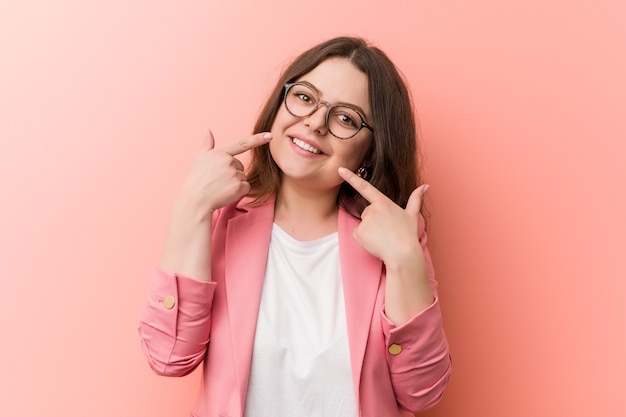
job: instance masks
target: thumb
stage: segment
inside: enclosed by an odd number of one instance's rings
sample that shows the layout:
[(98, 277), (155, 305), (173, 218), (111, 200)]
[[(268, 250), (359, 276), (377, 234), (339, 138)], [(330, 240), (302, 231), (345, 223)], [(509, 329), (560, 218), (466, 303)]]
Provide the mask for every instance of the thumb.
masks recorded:
[(420, 211), (424, 195), (428, 190), (431, 187), (425, 183), (413, 191), (408, 200), (405, 211), (418, 215)]
[(215, 145), (215, 141), (212, 133), (210, 129), (208, 127), (205, 131), (202, 144), (202, 149), (208, 151), (212, 150), (213, 149)]

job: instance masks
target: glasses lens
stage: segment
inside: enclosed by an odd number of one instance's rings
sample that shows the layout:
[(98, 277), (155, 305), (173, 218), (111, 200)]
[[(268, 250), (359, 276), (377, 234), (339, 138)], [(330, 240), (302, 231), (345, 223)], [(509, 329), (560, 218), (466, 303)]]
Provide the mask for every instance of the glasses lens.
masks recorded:
[(295, 116), (300, 117), (309, 116), (316, 108), (318, 100), (317, 93), (308, 86), (300, 84), (293, 84), (288, 90), (285, 97), (285, 104), (289, 112)]
[[(360, 113), (350, 107), (340, 105), (330, 106), (330, 111), (328, 115), (328, 128), (331, 133), (338, 138), (347, 139), (352, 137), (358, 133), (362, 126), (363, 120)], [(304, 84), (300, 84), (296, 83), (289, 86), (285, 95), (285, 104), (286, 108), (293, 116), (300, 117), (305, 117), (310, 115), (318, 108), (319, 100), (317, 92), (312, 88)], [(324, 104), (329, 105), (325, 101)]]
[(349, 107), (337, 105), (339, 106), (333, 106), (328, 117), (328, 128), (333, 134), (339, 138), (349, 138), (355, 135), (360, 130), (362, 122), (362, 118), (357, 111)]

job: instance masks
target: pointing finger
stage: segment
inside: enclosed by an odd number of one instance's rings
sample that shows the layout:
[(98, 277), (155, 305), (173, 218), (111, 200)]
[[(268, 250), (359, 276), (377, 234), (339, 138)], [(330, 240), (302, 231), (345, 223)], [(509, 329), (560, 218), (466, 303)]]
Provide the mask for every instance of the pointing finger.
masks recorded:
[(221, 149), (232, 156), (240, 154), (246, 151), (268, 143), (272, 138), (272, 134), (268, 132), (262, 132), (244, 138), (238, 141), (232, 142), (224, 145)]
[(378, 200), (383, 199), (387, 199), (387, 197), (374, 186), (346, 168), (340, 167), (338, 170), (339, 175), (349, 184), (362, 196), (369, 202), (373, 203)]

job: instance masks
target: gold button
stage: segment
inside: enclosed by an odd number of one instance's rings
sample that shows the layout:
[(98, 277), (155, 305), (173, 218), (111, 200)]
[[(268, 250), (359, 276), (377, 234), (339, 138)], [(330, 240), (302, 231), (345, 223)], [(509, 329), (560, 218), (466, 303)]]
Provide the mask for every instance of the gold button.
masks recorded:
[(400, 345), (396, 344), (393, 344), (389, 346), (388, 350), (391, 355), (397, 355), (402, 351), (402, 347)]
[(175, 298), (171, 295), (169, 295), (165, 297), (163, 301), (163, 304), (166, 309), (171, 309), (174, 307), (175, 303)]

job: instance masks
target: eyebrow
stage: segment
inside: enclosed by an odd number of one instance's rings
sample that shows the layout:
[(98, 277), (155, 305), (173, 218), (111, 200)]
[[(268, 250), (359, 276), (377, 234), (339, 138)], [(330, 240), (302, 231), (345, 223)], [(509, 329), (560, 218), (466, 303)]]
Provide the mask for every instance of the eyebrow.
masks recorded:
[[(357, 105), (352, 103), (343, 102), (339, 102), (337, 103), (330, 103), (333, 105), (343, 105), (354, 109), (358, 111), (365, 120), (366, 121), (367, 121), (367, 117), (366, 113), (361, 107)], [(308, 86), (314, 90), (316, 92), (321, 95), (323, 95), (323, 93), (313, 84), (309, 82), (304, 80), (296, 81), (298, 83), (304, 84)]]

